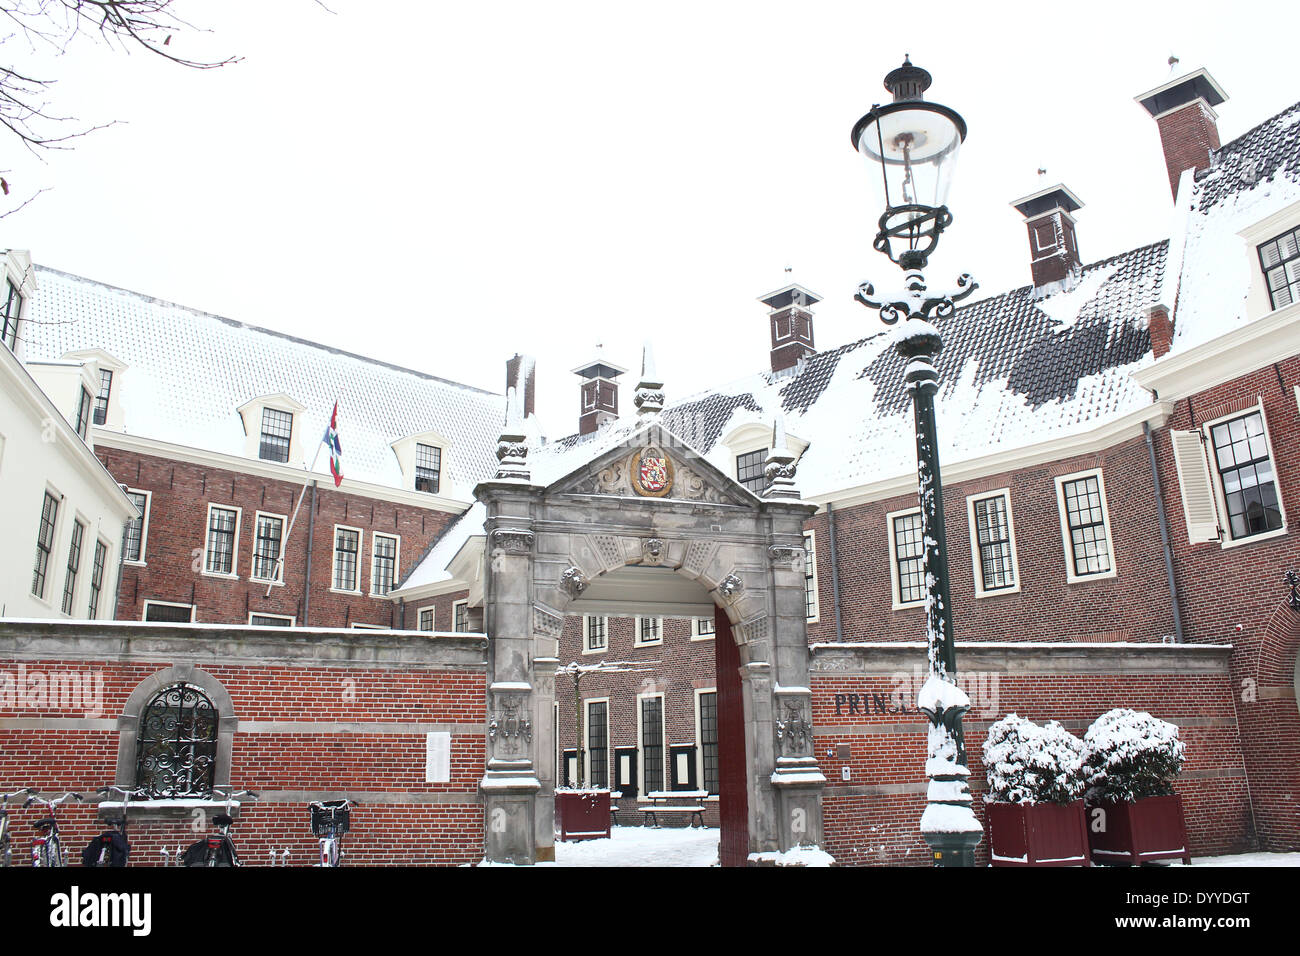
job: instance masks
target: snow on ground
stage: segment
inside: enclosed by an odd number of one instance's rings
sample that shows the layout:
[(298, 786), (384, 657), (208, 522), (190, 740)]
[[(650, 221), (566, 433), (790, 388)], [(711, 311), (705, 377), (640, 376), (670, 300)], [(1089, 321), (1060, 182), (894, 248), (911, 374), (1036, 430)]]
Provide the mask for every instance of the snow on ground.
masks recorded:
[(616, 826), (611, 828), (611, 838), (577, 842), (555, 843), (557, 867), (618, 867), (641, 866), (672, 867), (709, 867), (718, 863), (719, 830), (715, 828), (656, 828)]
[(1300, 853), (1259, 852), (1215, 857), (1193, 858), (1192, 866), (1233, 867), (1300, 867)]

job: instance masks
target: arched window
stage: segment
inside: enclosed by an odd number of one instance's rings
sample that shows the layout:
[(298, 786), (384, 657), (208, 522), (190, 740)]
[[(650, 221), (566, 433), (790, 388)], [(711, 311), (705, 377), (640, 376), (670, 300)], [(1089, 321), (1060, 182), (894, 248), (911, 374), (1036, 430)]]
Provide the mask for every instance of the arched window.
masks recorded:
[(183, 681), (165, 687), (156, 693), (141, 713), (137, 739), (136, 786), (145, 789), (151, 798), (197, 797), (209, 795), (215, 782), (220, 714), (207, 694), (195, 685)]

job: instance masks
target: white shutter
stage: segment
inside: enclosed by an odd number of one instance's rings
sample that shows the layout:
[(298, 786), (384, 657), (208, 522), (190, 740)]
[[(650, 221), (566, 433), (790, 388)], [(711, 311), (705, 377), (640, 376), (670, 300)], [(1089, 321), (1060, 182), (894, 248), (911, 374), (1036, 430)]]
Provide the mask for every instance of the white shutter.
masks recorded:
[(1184, 511), (1190, 543), (1218, 540), (1220, 536), (1217, 512), (1212, 482), (1200, 433), (1172, 430), (1171, 434)]

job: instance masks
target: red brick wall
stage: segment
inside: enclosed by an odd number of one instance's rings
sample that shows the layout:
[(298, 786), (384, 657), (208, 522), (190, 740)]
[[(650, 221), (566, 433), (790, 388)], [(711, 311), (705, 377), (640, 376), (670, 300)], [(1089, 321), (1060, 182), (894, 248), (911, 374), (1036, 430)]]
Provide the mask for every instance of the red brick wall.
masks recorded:
[[(271, 849), (290, 849), (290, 865), (308, 865), (317, 858), (318, 846), (310, 831), (309, 800), (365, 793), (352, 813), (352, 829), (343, 842), (350, 863), (455, 864), (481, 860), (483, 816), (476, 790), (485, 762), (483, 672), (465, 668), (393, 670), (312, 665), (295, 667), (243, 663), (203, 667), (229, 692), (242, 729), (254, 721), (304, 722), (303, 731), (235, 732), (229, 777), (232, 786), (260, 792), (263, 800), (246, 804), (232, 831), (244, 861), (264, 865)], [(48, 796), (74, 789), (93, 797), (95, 788), (114, 782), (119, 734), (113, 729), (77, 729), (74, 725), (37, 729), (7, 719), (0, 727), (0, 791), (36, 785)], [(135, 687), (170, 661), (23, 661), (26, 672), (93, 671), (103, 677), (103, 718), (115, 721)], [(142, 864), (159, 864), (163, 847), (187, 846), (199, 837), (187, 812), (175, 820), (148, 819), (130, 824), (133, 860)], [(450, 783), (424, 783), (425, 739), (423, 731), (375, 732), (372, 724), (463, 724), (452, 740)], [(58, 812), (65, 850), (74, 855), (101, 829), (90, 806), (63, 805)], [(25, 863), (30, 822), (46, 814), (35, 806), (15, 814), (15, 862)], [(4, 717), (81, 719), (85, 713), (49, 706), (5, 711)], [(309, 722), (351, 722), (367, 725), (360, 729), (311, 727)], [(19, 662), (4, 660), (0, 669), (14, 673)]]
[(1197, 100), (1173, 112), (1161, 117), (1156, 121), (1160, 133), (1173, 199), (1177, 199), (1178, 182), (1182, 172), (1188, 168), (1203, 170), (1209, 167), (1209, 150), (1220, 148), (1220, 142), (1216, 123), (1201, 102)]
[[(959, 640), (1072, 641), (1159, 641), (1173, 632), (1148, 455), (1143, 439), (1137, 437), (1102, 452), (968, 482), (944, 484), (944, 503), (954, 627)], [(916, 508), (915, 493), (835, 510), (843, 634), (845, 641), (917, 640), (924, 632), (924, 608), (893, 610), (887, 513)], [(1067, 581), (1055, 476), (1101, 468), (1109, 510), (1117, 576), (1071, 583)], [(1020, 592), (976, 597), (967, 496), (1002, 488), (1009, 488), (1021, 584)], [(806, 525), (816, 531), (820, 621), (808, 627), (810, 642), (836, 641), (828, 516), (822, 512)]]
[[(358, 622), (392, 627), (396, 604), (370, 595), (373, 531), (400, 536), (398, 580), (413, 566), (454, 515), (337, 491), (327, 479), (318, 487), (313, 542), (309, 619), (304, 622), (303, 603), (309, 522), (310, 490), (285, 547), (285, 585), (272, 588), (249, 580), (258, 510), (286, 516), (290, 518), (303, 485), (99, 446), (97, 453), (115, 479), (131, 488), (151, 492), (144, 566), (124, 565), (117, 619), (142, 620), (146, 599), (195, 605), (197, 622), (246, 624), (250, 612), (293, 616), (299, 626), (346, 627)], [(202, 574), (208, 503), (242, 508), (236, 555), (238, 581)], [(332, 592), (334, 524), (344, 524), (364, 531), (358, 568), (360, 595)]]
[[(1116, 706), (1133, 707), (1177, 724), (1187, 746), (1185, 768), (1174, 789), (1183, 797), (1191, 851), (1196, 856), (1240, 851), (1252, 847), (1250, 811), (1236, 729), (1231, 687), (1224, 675), (1182, 674), (1158, 675), (999, 675), (995, 713), (980, 711), (981, 701), (964, 724), (975, 812), (984, 824), (983, 794), (987, 791), (981, 753), (989, 724), (1010, 711), (1040, 723), (1056, 719), (1079, 738), (1100, 714)], [(822, 799), (828, 850), (840, 864), (929, 865), (929, 852), (918, 830), (924, 806), (925, 721), (909, 694), (904, 711), (889, 713), (850, 714), (844, 702), (836, 715), (835, 694), (880, 694), (897, 704), (900, 682), (886, 677), (815, 674), (812, 685), (817, 754), (828, 783)], [(988, 838), (977, 848), (977, 864), (988, 864)], [(827, 755), (846, 743), (851, 753), (847, 759)], [(840, 779), (843, 766), (850, 767), (851, 781)]]

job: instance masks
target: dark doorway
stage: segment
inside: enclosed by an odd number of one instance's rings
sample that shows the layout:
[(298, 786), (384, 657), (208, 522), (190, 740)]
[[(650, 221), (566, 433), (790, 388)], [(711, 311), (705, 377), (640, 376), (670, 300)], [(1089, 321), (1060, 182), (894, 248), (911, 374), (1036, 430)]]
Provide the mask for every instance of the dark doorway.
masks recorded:
[(734, 638), (729, 618), (721, 608), (715, 608), (715, 661), (716, 677), (720, 834), (719, 859), (721, 866), (747, 866), (749, 845), (744, 714), (739, 650)]

